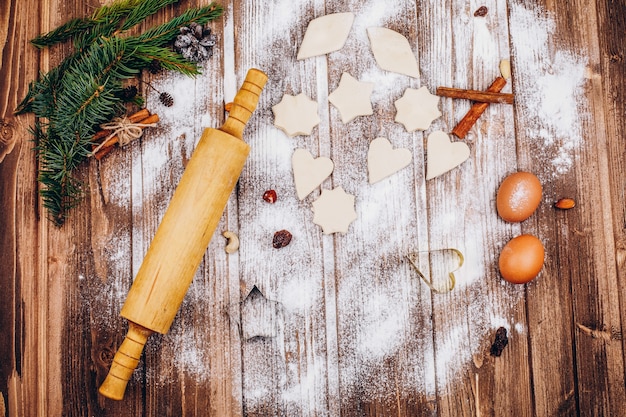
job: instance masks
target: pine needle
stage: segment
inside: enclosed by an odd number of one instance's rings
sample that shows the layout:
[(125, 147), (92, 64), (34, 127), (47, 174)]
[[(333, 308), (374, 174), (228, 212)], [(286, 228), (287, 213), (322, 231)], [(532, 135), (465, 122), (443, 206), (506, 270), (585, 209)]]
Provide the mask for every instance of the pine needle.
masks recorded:
[(40, 49), (64, 42), (77, 34), (85, 31), (93, 27), (97, 23), (90, 19), (80, 18), (76, 18), (69, 21), (63, 25), (48, 33), (37, 37), (31, 40), (31, 43)]
[(223, 11), (223, 7), (215, 3), (209, 5), (198, 9), (189, 9), (179, 16), (174, 18), (166, 23), (150, 29), (137, 37), (140, 41), (152, 43), (162, 46), (166, 44), (179, 33), (179, 28), (188, 25), (193, 22), (200, 24), (204, 24), (222, 15)]
[(148, 1), (138, 4), (128, 15), (125, 21), (121, 27), (121, 31), (125, 31), (135, 26), (140, 23), (144, 20), (149, 16), (156, 13), (161, 9), (171, 4), (179, 2), (177, 0), (159, 0), (155, 1), (149, 2)]

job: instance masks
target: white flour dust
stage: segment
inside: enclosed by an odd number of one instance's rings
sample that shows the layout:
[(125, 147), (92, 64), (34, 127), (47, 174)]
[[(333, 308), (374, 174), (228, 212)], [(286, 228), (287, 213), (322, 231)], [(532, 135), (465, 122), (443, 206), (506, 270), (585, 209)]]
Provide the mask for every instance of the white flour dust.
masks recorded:
[[(260, 403), (277, 384), (283, 389), (280, 400), (288, 409), (308, 415), (320, 398), (336, 405), (340, 396), (355, 396), (364, 401), (396, 395), (436, 395), (460, 378), (472, 359), (497, 327), (506, 326), (512, 338), (526, 333), (524, 324), (513, 322), (512, 313), (495, 311), (495, 301), (483, 286), (489, 257), (484, 247), (472, 244), (472, 239), (482, 233), (479, 210), (466, 209), (468, 221), (462, 233), (466, 263), (460, 272), (456, 292), (467, 300), (466, 317), (435, 330), (430, 316), (434, 308), (443, 309), (455, 298), (439, 297), (432, 306), (430, 294), (403, 260), (403, 248), (428, 248), (428, 236), (418, 236), (419, 241), (402, 241), (416, 213), (405, 213), (402, 207), (415, 206), (415, 194), (425, 193), (423, 185), (414, 185), (415, 174), (409, 167), (375, 188), (357, 181), (347, 184), (356, 195), (359, 217), (346, 236), (327, 237), (312, 222), (307, 200), (301, 203), (294, 195), (290, 158), (295, 147), (306, 147), (316, 156), (327, 151), (310, 138), (288, 138), (272, 125), (271, 110), (260, 108), (263, 119), (248, 139), (253, 148), (247, 165), (252, 168), (242, 182), (262, 182), (278, 190), (282, 199), (274, 206), (250, 203), (259, 196), (241, 196), (240, 221), (240, 276), (235, 278), (248, 286), (259, 285), (265, 296), (284, 307), (284, 333), (278, 345), (294, 356), (283, 357), (284, 375), (278, 382), (269, 380), (262, 367), (243, 363), (248, 379), (257, 383), (242, 392), (248, 408)], [(583, 92), (585, 59), (572, 51), (549, 48), (557, 35), (553, 18), (545, 11), (527, 8), (515, 0), (510, 6), (510, 27), (513, 65), (529, 77), (514, 79), (518, 112), (529, 127), (525, 134), (540, 139), (546, 155), (550, 155), (553, 176), (565, 173), (572, 167), (576, 150), (582, 145), (581, 116), (584, 107)], [(160, 175), (171, 170), (172, 161), (165, 156), (169, 141), (182, 138), (187, 158), (201, 132), (194, 130), (194, 116), (207, 126), (210, 122), (203, 113), (193, 113), (194, 101), (223, 102), (205, 91), (192, 98), (185, 95), (203, 81), (201, 76), (192, 81), (176, 76), (155, 85), (175, 94), (176, 106), (162, 110), (161, 135), (168, 140), (145, 141), (133, 170), (132, 201), (136, 229), (132, 231), (132, 247), (123, 260), (120, 251), (111, 252), (110, 263), (130, 263), (135, 274), (150, 238), (141, 219), (142, 204), (154, 203), (152, 194), (159, 194)], [(243, 50), (255, 51), (250, 63), (268, 71), (284, 71), (265, 89), (263, 102), (270, 106), (279, 102), (287, 87), (318, 91), (317, 80), (326, 78), (325, 72), (311, 80), (300, 78), (304, 67), (326, 72), (328, 64), (322, 57), (306, 62), (295, 61), (294, 35), (301, 37), (312, 14), (298, 1), (279, 0), (270, 8), (263, 6), (253, 12), (259, 32), (252, 43), (245, 37)], [(413, 80), (380, 70), (371, 55), (365, 29), (370, 26), (384, 26), (417, 14), (406, 1), (383, 2), (372, 0), (360, 4), (348, 42), (362, 54), (362, 65), (352, 75), (376, 85), (371, 101), (385, 111)], [(174, 324), (171, 334), (159, 349), (168, 349), (167, 356), (173, 360), (172, 373), (181, 372), (204, 381), (209, 375), (207, 342), (191, 337)], [(474, 38), (482, 39), (479, 63), (496, 67), (501, 57), (495, 39), (502, 34), (482, 21), (475, 25)], [(293, 232), (294, 240), (284, 253), (246, 240), (246, 230), (269, 236), (283, 227)], [(502, 284), (495, 289), (500, 293), (498, 301), (516, 305), (524, 291)], [(125, 287), (111, 290), (112, 305), (121, 306), (127, 289), (125, 280), (115, 278), (111, 281)], [(376, 199), (392, 189), (404, 188), (412, 191), (403, 196), (389, 196), (397, 205), (392, 208)], [(335, 62), (348, 67), (354, 56), (354, 49), (331, 53)], [(424, 79), (433, 79), (440, 63), (419, 61)], [(225, 20), (225, 43), (234, 44), (233, 14)], [(234, 73), (234, 59), (225, 57), (228, 85)], [(359, 134), (367, 129), (357, 121), (348, 127), (349, 133)], [(398, 128), (380, 123), (379, 130), (393, 135)], [(345, 170), (362, 170), (365, 161), (354, 161), (354, 167), (336, 167)], [(128, 185), (112, 183), (123, 195), (129, 194)], [(335, 141), (325, 121), (318, 129)], [(345, 264), (334, 265), (334, 251), (338, 251)], [(158, 106), (157, 95), (151, 95), (148, 106)], [(332, 114), (328, 103), (320, 103), (320, 110)], [(415, 140), (403, 132), (395, 140)], [(293, 262), (283, 262), (285, 253), (292, 253)], [(111, 198), (111, 204), (126, 202), (123, 198)], [(455, 218), (441, 220), (453, 227)], [(373, 203), (365, 207), (358, 204), (365, 200)], [(329, 323), (334, 329), (319, 330)], [(427, 221), (418, 212), (418, 222)]]
[(524, 77), (516, 78), (517, 103), (526, 128), (526, 135), (530, 138), (537, 138), (543, 142), (544, 154), (551, 159), (551, 165), (545, 164), (552, 175), (566, 174), (573, 165), (575, 152), (583, 143), (582, 121), (589, 116), (583, 89), (586, 80), (587, 59), (579, 53), (554, 48), (556, 33), (555, 22), (550, 14), (540, 9), (528, 9), (521, 3), (512, 3), (510, 11), (510, 29), (513, 48), (514, 66), (522, 70)]

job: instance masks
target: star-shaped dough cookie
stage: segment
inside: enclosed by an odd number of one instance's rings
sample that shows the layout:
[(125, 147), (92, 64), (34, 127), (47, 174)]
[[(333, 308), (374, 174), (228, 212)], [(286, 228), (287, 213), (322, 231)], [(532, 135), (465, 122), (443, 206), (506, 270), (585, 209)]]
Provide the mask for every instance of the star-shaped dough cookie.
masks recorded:
[(280, 102), (272, 107), (275, 118), (274, 125), (284, 131), (290, 137), (301, 135), (310, 135), (314, 127), (320, 123), (320, 118), (318, 112), (318, 104), (303, 93), (296, 96), (285, 94)]
[(371, 96), (374, 87), (374, 83), (359, 81), (346, 72), (343, 72), (338, 88), (328, 96), (328, 100), (339, 110), (343, 123), (349, 122), (358, 116), (374, 114), (371, 104)]
[(395, 106), (397, 110), (395, 121), (403, 124), (405, 128), (408, 132), (412, 132), (416, 130), (426, 130), (434, 120), (442, 115), (438, 108), (439, 101), (439, 97), (430, 93), (426, 87), (422, 87), (418, 89), (407, 88), (402, 97), (395, 102)]
[(323, 189), (320, 197), (312, 203), (314, 215), (313, 222), (322, 227), (323, 234), (331, 234), (337, 232), (346, 233), (351, 223), (356, 219), (357, 215), (354, 207), (355, 197), (345, 192), (342, 187), (337, 187), (333, 190)]

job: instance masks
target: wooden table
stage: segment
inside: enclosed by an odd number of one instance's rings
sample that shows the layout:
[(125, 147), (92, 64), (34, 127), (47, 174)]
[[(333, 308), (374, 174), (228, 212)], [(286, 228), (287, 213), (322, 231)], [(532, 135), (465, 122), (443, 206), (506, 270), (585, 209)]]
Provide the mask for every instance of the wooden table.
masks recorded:
[[(141, 83), (148, 106), (162, 121), (136, 142), (78, 170), (88, 192), (60, 229), (48, 221), (37, 194), (37, 166), (28, 129), (34, 117), (12, 115), (32, 79), (56, 65), (68, 51), (68, 46), (39, 51), (28, 43), (31, 38), (100, 5), (96, 0), (3, 1), (0, 10), (0, 116), (2, 161), (0, 165), (0, 335), (0, 410), (7, 416), (234, 416), (238, 415), (331, 416), (535, 416), (623, 416), (626, 412), (626, 343), (622, 337), (626, 320), (626, 154), (625, 45), (626, 9), (622, 1), (373, 1), (345, 0), (224, 1), (225, 16), (211, 25), (219, 40), (213, 58), (203, 65), (203, 75), (195, 79), (167, 73), (143, 74), (143, 81), (174, 96), (174, 107), (163, 107), (153, 89)], [(106, 400), (96, 393), (127, 327), (119, 312), (137, 269), (204, 126), (220, 127), (225, 117), (224, 102), (230, 100), (250, 66), (267, 71), (269, 82), (245, 134), (253, 150), (208, 251), (169, 334), (152, 336), (122, 402)], [(440, 99), (441, 115), (426, 132), (407, 133), (394, 119), (394, 103), (407, 88), (447, 86), (484, 90), (498, 74), (498, 63), (510, 57), (514, 76), (504, 91), (515, 92), (515, 105), (491, 105), (464, 140), (471, 148), (470, 160), (446, 174), (425, 182), (426, 136), (435, 129), (450, 132), (471, 105), (466, 100)], [(345, 234), (324, 235), (312, 221), (311, 203), (319, 196), (319, 189), (300, 202), (295, 193), (289, 155), (298, 147), (332, 159), (336, 170), (322, 188), (342, 187), (355, 196), (358, 218)], [(506, 224), (495, 212), (495, 193), (502, 178), (518, 169), (535, 172), (543, 183), (543, 200), (537, 212), (520, 224)], [(506, 241), (522, 232), (537, 235), (546, 247), (545, 267), (535, 281), (522, 287), (508, 284), (499, 277), (496, 258)], [(355, 22), (343, 50), (297, 62), (295, 57), (309, 20), (341, 10), (355, 12)], [(371, 26), (386, 26), (406, 36), (419, 60), (420, 79), (380, 71), (370, 51), (365, 30)], [(272, 107), (285, 95), (302, 92), (318, 102), (321, 121), (310, 136), (288, 137), (273, 125)], [(372, 98), (374, 113), (344, 125), (328, 98), (346, 70), (358, 79), (377, 83)], [(379, 135), (412, 152), (411, 165), (373, 186), (367, 183), (366, 156), (369, 142)], [(445, 294), (433, 294), (407, 263), (406, 255), (417, 256), (423, 271), (441, 283), (454, 258), (439, 249), (461, 249), (467, 261), (456, 274), (457, 288)], [(488, 353), (498, 327), (507, 329), (509, 342), (499, 358)], [(242, 242), (237, 254), (225, 254), (222, 230), (236, 231)], [(271, 248), (273, 232), (287, 228), (295, 238), (285, 249)], [(148, 21), (146, 27), (171, 17), (197, 2), (185, 1)], [(555, 210), (553, 200), (572, 197), (578, 204), (570, 211)], [(261, 198), (266, 189), (276, 189), (279, 201), (270, 205)], [(482, 18), (473, 14), (483, 4), (489, 12)]]

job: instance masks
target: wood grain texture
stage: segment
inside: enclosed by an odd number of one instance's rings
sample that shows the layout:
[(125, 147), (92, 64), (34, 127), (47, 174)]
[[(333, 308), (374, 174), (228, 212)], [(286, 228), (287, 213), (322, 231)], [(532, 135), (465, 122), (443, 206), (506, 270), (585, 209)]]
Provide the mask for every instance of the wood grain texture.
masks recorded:
[[(33, 115), (13, 116), (13, 110), (41, 69), (46, 72), (68, 53), (65, 46), (39, 51), (27, 41), (71, 18), (88, 14), (102, 2), (67, 0), (0, 0), (0, 156), (0, 268), (0, 390), (6, 416), (459, 416), (621, 416), (626, 406), (626, 202), (625, 43), (626, 7), (621, 1), (577, 0), (394, 1), (322, 0), (274, 1), (224, 0), (225, 16), (210, 24), (219, 41), (212, 59), (203, 64), (203, 75), (194, 79), (167, 73), (141, 75), (148, 109), (162, 117), (158, 127), (147, 130), (141, 140), (81, 166), (78, 174), (90, 191), (60, 230), (46, 220), (37, 195), (37, 166), (28, 131)], [(169, 333), (152, 336), (122, 402), (103, 399), (96, 392), (127, 329), (118, 311), (204, 127), (220, 127), (225, 118), (224, 108), (252, 66), (264, 70), (271, 78), (244, 134), (252, 153)], [(446, 86), (485, 90), (498, 74), (499, 59), (512, 59), (513, 81), (503, 91), (516, 93), (515, 106), (490, 105), (464, 140), (471, 147), (470, 161), (441, 177), (425, 182), (427, 134), (435, 129), (450, 132), (471, 106), (468, 101), (440, 98), (441, 116), (427, 132), (408, 133), (394, 121), (394, 103), (406, 88)], [(554, 149), (543, 143), (538, 119), (523, 102), (548, 64), (556, 75), (563, 52), (584, 63), (586, 74), (580, 93), (580, 142), (571, 151), (573, 165), (561, 174), (549, 163)], [(289, 154), (298, 147), (332, 159), (336, 170), (321, 188), (341, 186), (356, 197), (358, 217), (347, 234), (325, 235), (312, 222), (311, 204), (319, 195), (319, 189), (300, 202), (293, 185)], [(523, 224), (505, 224), (494, 212), (495, 191), (503, 176), (518, 170), (530, 170), (541, 177), (545, 195), (539, 210)], [(538, 235), (546, 246), (546, 264), (538, 280), (525, 286), (503, 284), (495, 266), (501, 246), (520, 232)], [(406, 35), (420, 64), (420, 80), (378, 72), (365, 32), (367, 25), (385, 26)], [(309, 21), (329, 13), (355, 11), (355, 23), (343, 49), (325, 56), (299, 61), (294, 59)], [(302, 92), (318, 102), (322, 121), (311, 136), (288, 138), (273, 126), (272, 107), (286, 94)], [(376, 81), (372, 114), (345, 125), (328, 99), (344, 71), (363, 81)], [(411, 165), (379, 184), (368, 185), (364, 159), (370, 141), (379, 135), (414, 153)], [(404, 257), (413, 253), (421, 269), (438, 281), (449, 271), (445, 254), (433, 251), (450, 247), (461, 249), (467, 257), (454, 291), (438, 296), (421, 283)], [(543, 56), (523, 54), (541, 33), (520, 34), (519, 11), (527, 12), (535, 24), (554, 23)], [(145, 29), (206, 1), (184, 0), (145, 21)], [(488, 353), (496, 329), (500, 324), (509, 327), (509, 344), (499, 358)], [(224, 250), (223, 230), (236, 231), (242, 243), (238, 252), (228, 255)], [(295, 236), (290, 245), (278, 250), (271, 247), (272, 234), (286, 228)], [(556, 211), (550, 203), (564, 196), (577, 200), (574, 210)], [(156, 89), (174, 95), (173, 109), (160, 105)], [(268, 188), (277, 190), (278, 202), (269, 205), (261, 197)], [(608, 339), (590, 337), (577, 324), (609, 334)], [(483, 18), (473, 14), (481, 5), (489, 11)]]

